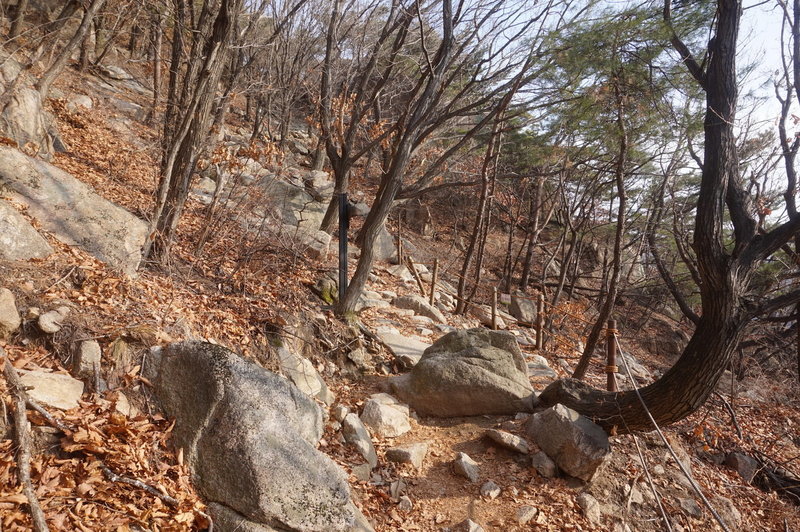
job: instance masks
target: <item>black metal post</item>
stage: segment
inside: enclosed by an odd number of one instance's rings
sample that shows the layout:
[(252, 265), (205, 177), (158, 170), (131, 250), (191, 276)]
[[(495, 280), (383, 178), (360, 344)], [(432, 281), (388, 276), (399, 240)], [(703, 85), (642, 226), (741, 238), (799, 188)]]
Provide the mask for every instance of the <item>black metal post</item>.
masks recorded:
[(348, 283), (348, 242), (347, 237), (349, 229), (349, 220), (348, 197), (347, 193), (340, 193), (339, 195), (339, 302), (344, 299)]

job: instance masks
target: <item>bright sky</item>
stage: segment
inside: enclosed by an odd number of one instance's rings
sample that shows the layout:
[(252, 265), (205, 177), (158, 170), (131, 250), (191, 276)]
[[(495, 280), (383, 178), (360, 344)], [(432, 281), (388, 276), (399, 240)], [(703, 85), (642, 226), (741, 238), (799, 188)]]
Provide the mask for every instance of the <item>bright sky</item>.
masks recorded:
[(745, 7), (740, 30), (739, 45), (740, 56), (739, 63), (742, 66), (748, 63), (756, 63), (755, 71), (744, 79), (741, 89), (742, 95), (749, 90), (766, 99), (757, 112), (758, 119), (774, 125), (780, 113), (780, 108), (775, 96), (773, 82), (776, 78), (776, 71), (781, 68), (780, 42), (782, 15), (782, 11), (775, 0), (765, 3), (761, 0), (751, 0), (744, 3)]

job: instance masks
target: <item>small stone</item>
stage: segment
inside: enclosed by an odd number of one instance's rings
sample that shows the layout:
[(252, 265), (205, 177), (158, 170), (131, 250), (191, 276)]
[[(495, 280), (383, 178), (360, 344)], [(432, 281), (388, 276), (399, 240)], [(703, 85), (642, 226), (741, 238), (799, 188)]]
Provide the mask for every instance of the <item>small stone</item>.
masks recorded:
[(665, 469), (662, 465), (658, 464), (652, 468), (653, 475), (662, 476), (666, 473)]
[(39, 307), (30, 307), (26, 310), (25, 315), (25, 319), (31, 320), (33, 319), (37, 319), (41, 315), (41, 311)]
[(516, 515), (517, 520), (520, 525), (524, 525), (526, 524), (536, 517), (539, 511), (537, 508), (529, 505), (524, 505), (526, 506), (522, 506), (517, 510)]
[(679, 500), (679, 504), (682, 510), (687, 514), (692, 517), (698, 518), (702, 516), (703, 513), (701, 508), (694, 499), (690, 498), (683, 498)]
[(644, 498), (642, 493), (637, 486), (632, 486), (625, 484), (624, 491), (625, 495), (632, 503), (637, 504), (644, 504)]
[(350, 413), (345, 418), (342, 424), (342, 433), (347, 441), (356, 447), (360, 453), (367, 461), (372, 468), (376, 467), (378, 462), (376, 452), (370, 436), (364, 425), (355, 413)]
[(467, 520), (463, 521), (451, 528), (451, 532), (484, 532), (484, 528), (480, 525), (470, 519), (465, 519)]
[(391, 497), (393, 501), (397, 502), (404, 493), (407, 487), (406, 482), (401, 479), (391, 482), (389, 492)]
[(501, 492), (501, 488), (497, 484), (490, 480), (482, 485), (480, 489), (480, 494), (491, 499), (495, 499), (499, 496)]
[(531, 456), (531, 463), (533, 468), (543, 477), (548, 478), (552, 478), (556, 476), (558, 472), (557, 464), (544, 452), (540, 451)]
[(402, 495), (397, 504), (397, 508), (401, 511), (406, 513), (411, 511), (413, 508), (413, 503), (411, 499), (406, 495)]
[(38, 317), (38, 322), (39, 328), (45, 333), (50, 334), (54, 334), (61, 330), (62, 324), (70, 312), (70, 308), (66, 306), (62, 306), (58, 308), (45, 313)]
[(410, 463), (417, 469), (421, 468), (428, 449), (428, 443), (413, 443), (391, 448), (386, 451), (386, 457), (389, 461), (401, 463)]
[(340, 404), (335, 406), (331, 408), (331, 413), (334, 419), (339, 422), (342, 422), (345, 418), (350, 412), (349, 408), (346, 406)]
[(529, 447), (526, 441), (520, 437), (510, 433), (494, 429), (490, 429), (484, 434), (496, 443), (505, 448), (514, 451), (524, 454), (529, 454)]
[(480, 477), (478, 464), (470, 457), (465, 453), (459, 452), (456, 458), (453, 462), (453, 466), (454, 472), (468, 479), (472, 482), (479, 482)]
[(752, 483), (753, 479), (760, 469), (760, 465), (757, 460), (747, 455), (736, 452), (732, 452), (727, 455), (724, 462), (726, 465), (736, 470), (739, 474), (748, 484)]
[(600, 524), (602, 519), (602, 514), (599, 502), (590, 494), (585, 491), (578, 496), (576, 501), (583, 511), (585, 516), (589, 521), (592, 524), (596, 526)]
[(138, 411), (130, 403), (126, 395), (121, 392), (117, 392), (117, 397), (114, 405), (117, 412), (122, 414), (127, 417), (134, 417), (138, 415)]
[(368, 482), (371, 477), (371, 467), (369, 463), (365, 463), (352, 467), (352, 473), (359, 481), (364, 482)]
[(6, 340), (14, 332), (18, 329), (21, 324), (21, 320), (16, 305), (14, 296), (12, 292), (6, 288), (0, 288), (0, 340)]
[(73, 374), (80, 378), (91, 378), (95, 373), (95, 367), (99, 369), (101, 361), (101, 349), (99, 343), (94, 340), (85, 340), (80, 343), (78, 351), (73, 363)]

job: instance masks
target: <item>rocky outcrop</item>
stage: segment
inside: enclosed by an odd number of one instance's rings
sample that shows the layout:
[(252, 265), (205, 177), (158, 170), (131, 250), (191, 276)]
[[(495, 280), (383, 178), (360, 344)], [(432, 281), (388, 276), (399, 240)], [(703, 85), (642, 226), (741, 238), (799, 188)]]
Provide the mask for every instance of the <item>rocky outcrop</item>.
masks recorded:
[(350, 501), (349, 489), (344, 472), (331, 460), (315, 449), (323, 430), (322, 411), (316, 403), (287, 380), (243, 359), (221, 346), (199, 342), (180, 342), (155, 352), (151, 372), (158, 398), (169, 415), (176, 417), (174, 436), (176, 446), (183, 448), (197, 488), (211, 502), (217, 503), (257, 525), (276, 528), (303, 531), (342, 531), (354, 528), (358, 512)]
[(527, 433), (536, 443), (563, 471), (572, 476), (586, 481), (590, 481), (611, 452), (608, 436), (603, 429), (587, 418), (560, 404), (558, 404), (532, 416), (526, 425)]
[(0, 185), (7, 189), (12, 199), (26, 206), (28, 213), (38, 221), (44, 230), (52, 232), (58, 239), (66, 244), (80, 247), (100, 260), (130, 275), (134, 274), (141, 258), (141, 247), (147, 233), (147, 224), (124, 209), (102, 198), (88, 186), (58, 168), (47, 163), (27, 156), (18, 150), (0, 145)]
[(433, 306), (423, 297), (414, 295), (397, 297), (392, 303), (396, 308), (413, 310), (415, 314), (429, 318), (437, 323), (446, 324), (447, 320), (441, 311)]
[[(56, 144), (60, 143), (52, 117), (44, 109), (40, 93), (23, 81), (14, 90), (5, 108), (0, 116), (0, 133), (14, 141), (19, 147), (44, 159), (49, 160), (54, 151), (54, 139)], [(4, 93), (19, 76), (24, 76), (21, 64), (5, 53), (0, 51), (0, 93)]]
[(419, 413), (439, 417), (447, 417), (492, 414), (512, 414), (522, 411), (530, 411), (536, 401), (535, 395), (528, 379), (526, 363), (513, 336), (509, 333), (478, 328), (447, 333), (428, 348), (409, 374), (392, 379), (391, 386), (397, 396)]
[(30, 224), (19, 212), (6, 201), (0, 200), (0, 258), (5, 260), (18, 261), (44, 258), (51, 254), (53, 250), (47, 242)]

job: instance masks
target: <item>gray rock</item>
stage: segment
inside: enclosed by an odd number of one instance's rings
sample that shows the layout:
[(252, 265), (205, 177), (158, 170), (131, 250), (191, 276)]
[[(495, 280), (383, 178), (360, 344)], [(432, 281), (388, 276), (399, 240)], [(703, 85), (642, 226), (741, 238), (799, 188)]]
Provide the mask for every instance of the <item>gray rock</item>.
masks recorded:
[(421, 468), (429, 447), (427, 443), (413, 443), (390, 448), (386, 452), (386, 457), (389, 461), (401, 463), (410, 463), (417, 469)]
[(264, 524), (260, 524), (249, 520), (244, 516), (228, 507), (217, 503), (211, 503), (208, 507), (209, 513), (214, 523), (214, 529), (222, 531), (251, 532), (280, 532), (279, 530)]
[(0, 145), (0, 186), (5, 186), (13, 199), (25, 205), (28, 213), (40, 223), (44, 230), (52, 232), (61, 242), (80, 247), (100, 260), (130, 275), (134, 274), (141, 259), (141, 248), (147, 234), (147, 224), (124, 209), (109, 202), (95, 193), (91, 188), (65, 172), (45, 162), (30, 157), (15, 149)]
[(398, 278), (404, 282), (413, 282), (415, 281), (413, 276), (409, 270), (405, 265), (394, 265), (387, 268), (388, 273), (394, 277)]
[(95, 370), (95, 366), (100, 367), (101, 359), (101, 349), (99, 343), (94, 340), (86, 340), (81, 342), (73, 361), (73, 374), (80, 378), (91, 378), (94, 374)]
[(318, 226), (312, 227), (306, 225), (296, 226), (287, 224), (281, 227), (279, 234), (284, 238), (288, 239), (294, 246), (298, 247), (310, 257), (314, 259), (322, 260), (326, 259), (330, 251), (330, 246), (332, 239), (331, 234), (318, 230)]
[(15, 298), (12, 292), (3, 286), (0, 290), (0, 340), (7, 340), (20, 326), (22, 321), (16, 306)]
[(536, 517), (539, 511), (536, 507), (525, 505), (517, 509), (516, 516), (517, 520), (520, 525), (524, 525), (528, 523)]
[(335, 420), (341, 423), (350, 412), (348, 407), (340, 404), (335, 406), (331, 410), (331, 414)]
[[(486, 327), (491, 327), (492, 323), (491, 307), (484, 305), (471, 305), (470, 307), (469, 314), (477, 319), (480, 324)], [(500, 315), (498, 313), (496, 319), (498, 329), (506, 329), (507, 325)]]
[(132, 80), (133, 78), (129, 73), (120, 67), (113, 65), (100, 65), (99, 67), (101, 72), (106, 76), (114, 80)]
[(420, 296), (402, 296), (395, 299), (392, 303), (397, 308), (413, 310), (417, 314), (428, 318), (437, 323), (447, 324), (446, 318), (440, 310), (430, 305), (426, 299)]
[(735, 530), (739, 529), (742, 523), (742, 518), (741, 514), (730, 499), (720, 496), (715, 496), (710, 501), (722, 519), (731, 530)]
[(482, 485), (480, 489), (480, 493), (481, 495), (490, 499), (495, 499), (499, 496), (501, 492), (501, 488), (493, 481), (489, 480)]
[(511, 302), (509, 306), (509, 313), (522, 324), (529, 325), (536, 323), (537, 311), (537, 307), (534, 300), (522, 293), (518, 293), (511, 296)]
[(21, 261), (36, 258), (44, 258), (51, 254), (53, 250), (44, 237), (39, 234), (18, 211), (7, 202), (0, 199), (0, 259), (14, 261)]
[(395, 331), (380, 329), (375, 332), (376, 334), (398, 360), (407, 368), (413, 367), (422, 358), (423, 354), (431, 345), (418, 339), (401, 335)]
[(377, 261), (397, 261), (397, 246), (394, 238), (384, 225), (379, 230), (372, 247), (374, 259)]
[(291, 352), (285, 348), (281, 347), (277, 349), (281, 372), (299, 388), (303, 392), (312, 397), (316, 397), (328, 405), (332, 405), (335, 400), (334, 394), (330, 391), (322, 377), (319, 374), (310, 361)]
[(352, 473), (359, 481), (364, 482), (368, 482), (371, 478), (372, 466), (368, 463), (365, 463), (351, 467)]
[[(52, 157), (58, 137), (53, 118), (45, 111), (40, 93), (34, 89), (23, 85), (14, 91), (0, 117), (0, 131), (6, 136), (16, 142), (18, 146), (30, 149), (39, 157), (48, 160)], [(4, 68), (3, 76), (6, 88), (9, 82), (5, 72), (8, 68)], [(1, 53), (3, 62), (15, 61)]]
[(390, 385), (399, 398), (420, 414), (445, 417), (491, 414), (514, 414), (520, 411), (530, 411), (535, 401), (535, 396), (527, 376), (527, 367), (512, 334), (482, 329), (472, 329), (452, 332), (442, 337), (424, 352), (423, 356), (409, 374), (391, 379)]
[(587, 418), (559, 403), (543, 412), (533, 415), (526, 425), (526, 429), (529, 435), (536, 443), (563, 471), (572, 476), (589, 481), (611, 452), (607, 434), (597, 425)]
[(355, 446), (364, 459), (366, 459), (372, 468), (376, 468), (378, 460), (373, 443), (369, 434), (363, 423), (355, 413), (350, 413), (344, 419), (342, 423), (342, 432), (347, 442)]
[(550, 368), (548, 361), (540, 355), (532, 355), (530, 360), (527, 364), (529, 375), (533, 377), (539, 377), (556, 378), (557, 376), (556, 372)]
[(724, 464), (736, 470), (745, 481), (750, 484), (761, 467), (758, 461), (747, 455), (736, 452), (732, 452), (727, 455)]
[(692, 517), (698, 518), (702, 516), (703, 512), (702, 508), (698, 504), (693, 498), (680, 498), (678, 501), (680, 506), (682, 510)]
[(331, 460), (315, 448), (323, 429), (322, 411), (316, 403), (286, 379), (245, 360), (221, 346), (198, 342), (180, 342), (163, 348), (155, 377), (155, 391), (168, 415), (177, 417), (174, 431), (175, 445), (183, 448), (196, 486), (206, 500), (224, 505), (257, 524), (304, 531), (319, 530), (349, 530), (357, 519), (349, 497), (349, 489), (344, 472)]
[(41, 371), (31, 371), (19, 370), (21, 383), (29, 388), (27, 392), (30, 397), (42, 404), (62, 410), (68, 410), (79, 406), (78, 402), (83, 392), (84, 385), (82, 381), (73, 378), (68, 375), (59, 374)]
[(526, 441), (520, 437), (510, 433), (494, 429), (488, 429), (484, 434), (496, 443), (505, 448), (514, 451), (524, 454), (529, 454), (529, 447)]
[(557, 464), (545, 453), (540, 451), (531, 456), (531, 466), (543, 477), (548, 478), (552, 478), (556, 476), (558, 472)]
[(63, 321), (67, 318), (71, 310), (70, 307), (62, 306), (47, 312), (39, 316), (37, 323), (42, 332), (49, 334), (54, 334), (61, 330)]
[(601, 524), (602, 520), (602, 513), (600, 504), (592, 495), (587, 492), (583, 492), (577, 497), (576, 501), (582, 509), (587, 520), (593, 525), (597, 526)]
[(459, 452), (456, 458), (453, 462), (453, 469), (455, 473), (468, 479), (474, 483), (480, 480), (479, 466), (474, 460), (465, 453)]
[(365, 403), (361, 418), (362, 422), (371, 429), (371, 433), (384, 437), (397, 437), (411, 430), (411, 426), (409, 422), (409, 409), (407, 405), (401, 403), (389, 394), (379, 393), (371, 396), (369, 400)]
[(410, 512), (413, 508), (413, 503), (411, 499), (406, 495), (402, 495), (397, 504), (399, 510), (406, 513)]
[(82, 109), (89, 110), (93, 108), (93, 101), (89, 96), (81, 94), (72, 94), (67, 98), (66, 107), (70, 112), (75, 113)]
[(470, 519), (466, 519), (450, 529), (450, 532), (484, 532), (485, 529), (479, 524)]

